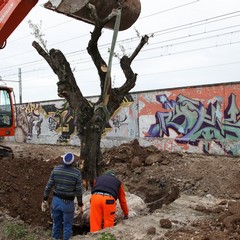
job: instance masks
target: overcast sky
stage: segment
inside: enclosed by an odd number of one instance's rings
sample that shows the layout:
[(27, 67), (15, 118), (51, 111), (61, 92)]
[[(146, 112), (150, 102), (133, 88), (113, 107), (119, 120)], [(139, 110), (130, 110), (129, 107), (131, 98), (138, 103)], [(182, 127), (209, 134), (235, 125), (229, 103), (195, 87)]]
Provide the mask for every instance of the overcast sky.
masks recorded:
[[(144, 47), (135, 60), (132, 65), (134, 72), (138, 73), (137, 83), (132, 92), (138, 91), (217, 83), (226, 82), (240, 81), (240, 0), (164, 0), (141, 0), (142, 7), (140, 17), (132, 27), (124, 31), (119, 31), (115, 52), (121, 54), (122, 46), (127, 54), (131, 54), (141, 40), (137, 37), (136, 30), (143, 36), (144, 34), (153, 35), (149, 40), (149, 44)], [(61, 49), (70, 63), (80, 89), (85, 96), (99, 95), (99, 79), (95, 68), (86, 50), (93, 26), (46, 9), (40, 6), (47, 1), (40, 0), (24, 20), (9, 38), (6, 47), (0, 51), (0, 75), (8, 86), (14, 87), (17, 102), (19, 102), (19, 69), (21, 69), (22, 87), (22, 96), (23, 102), (28, 102), (60, 99), (57, 95), (57, 78), (45, 61), (31, 45), (34, 38), (28, 24), (28, 20), (40, 25), (49, 50), (53, 48)], [(105, 29), (99, 44), (103, 58), (108, 62), (108, 49), (111, 45), (113, 31)], [(112, 71), (113, 86), (117, 87), (122, 85), (125, 79), (119, 66), (119, 59), (115, 58), (113, 62)]]

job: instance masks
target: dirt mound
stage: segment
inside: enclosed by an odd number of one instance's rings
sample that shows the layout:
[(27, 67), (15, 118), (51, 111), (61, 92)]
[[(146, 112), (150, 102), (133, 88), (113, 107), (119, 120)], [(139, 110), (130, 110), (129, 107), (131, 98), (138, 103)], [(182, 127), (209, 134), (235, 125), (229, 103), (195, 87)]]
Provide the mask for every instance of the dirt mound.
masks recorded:
[[(40, 211), (40, 207), (43, 196), (43, 191), (53, 167), (61, 163), (61, 159), (62, 152), (56, 149), (62, 148), (54, 145), (55, 151), (52, 151), (51, 147), (42, 145), (38, 146), (32, 145), (21, 145), (25, 150), (18, 150), (18, 157), (11, 160), (2, 162), (1, 177), (1, 190), (0, 207), (7, 209), (12, 217), (19, 217), (25, 222), (34, 226), (40, 226), (49, 227), (50, 220), (49, 215)], [(172, 185), (169, 180), (161, 178), (155, 180), (150, 176), (146, 179), (140, 177), (143, 169), (133, 174), (132, 173), (136, 161), (142, 162), (143, 168), (146, 160), (150, 154), (158, 154), (159, 159), (164, 159), (164, 153), (159, 152), (157, 149), (151, 147), (147, 148), (143, 148), (139, 146), (138, 141), (131, 144), (123, 145), (118, 148), (114, 148), (105, 152), (103, 158), (104, 160), (101, 164), (104, 169), (110, 168), (115, 169), (120, 179), (125, 182), (127, 190), (137, 194), (145, 199), (152, 211), (157, 208), (161, 207), (163, 203), (168, 204), (175, 200), (179, 195), (179, 191), (178, 187)], [(76, 162), (80, 159), (76, 155)], [(131, 157), (135, 160), (130, 161)], [(151, 194), (145, 194), (149, 192), (150, 190)], [(153, 164), (149, 162), (148, 165)]]
[[(205, 156), (192, 154), (178, 153), (171, 153), (159, 150), (151, 146), (147, 147), (141, 147), (136, 140), (131, 143), (122, 145), (103, 152), (103, 160), (99, 163), (103, 170), (109, 169), (113, 169), (124, 183), (127, 191), (137, 195), (144, 199), (150, 210), (150, 214), (169, 204), (170, 205), (180, 197), (182, 193), (191, 196), (220, 198), (238, 202), (240, 198), (240, 158), (234, 158), (223, 156)], [(61, 162), (61, 155), (67, 151), (72, 151), (78, 160), (79, 148), (75, 147), (69, 147), (42, 145), (33, 145), (23, 144), (11, 146), (17, 153), (16, 158), (10, 161), (1, 160), (0, 181), (0, 202), (1, 210), (8, 210), (11, 217), (17, 217), (34, 227), (39, 226), (49, 229), (50, 216), (46, 213), (42, 213), (40, 209), (44, 188), (53, 167)], [(225, 216), (223, 207), (214, 218), (214, 225), (206, 221), (198, 221), (192, 224), (203, 231), (202, 236), (205, 236), (209, 230), (206, 226), (219, 229), (215, 236), (225, 230), (219, 222), (218, 217), (226, 222), (226, 218), (236, 213), (226, 214)], [(235, 222), (232, 230), (235, 234), (239, 229), (239, 217), (234, 215)], [(176, 239), (178, 230), (168, 231), (169, 239)], [(186, 236), (195, 236), (184, 227), (180, 232)], [(210, 214), (213, 212), (204, 210), (200, 208), (205, 214)], [(240, 213), (238, 206), (236, 212)]]

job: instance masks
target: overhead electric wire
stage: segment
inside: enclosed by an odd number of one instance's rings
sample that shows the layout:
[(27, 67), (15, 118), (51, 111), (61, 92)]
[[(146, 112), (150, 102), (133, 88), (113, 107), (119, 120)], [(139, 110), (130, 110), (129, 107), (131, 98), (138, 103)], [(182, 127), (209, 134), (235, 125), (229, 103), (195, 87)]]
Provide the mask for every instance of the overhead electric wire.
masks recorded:
[[(181, 51), (169, 54), (153, 56), (144, 58), (137, 59), (135, 60), (136, 62), (149, 60), (166, 56), (170, 56), (182, 53), (187, 53), (195, 51), (203, 50), (212, 48), (221, 47), (223, 46), (236, 44), (240, 43), (240, 41), (236, 41), (238, 42), (233, 42), (226, 44), (220, 44), (212, 46), (205, 47), (192, 49), (191, 50)], [(86, 68), (74, 71), (75, 73), (78, 72), (93, 70), (96, 69), (93, 67), (90, 67)], [(32, 72), (38, 71), (36, 70), (24, 70), (26, 71), (22, 71), (22, 74)], [(3, 77), (8, 77), (17, 76), (18, 74), (19, 73), (12, 74), (14, 73), (10, 74)], [(219, 64), (219, 66), (222, 66), (232, 64), (236, 64), (240, 62), (236, 62), (234, 63)], [(49, 70), (49, 68), (41, 68), (42, 71), (47, 70)], [(213, 66), (208, 66), (210, 67), (214, 67), (218, 65), (211, 65)], [(49, 77), (54, 75), (52, 74), (53, 75), (49, 75)], [(112, 64), (115, 65), (117, 64)]]
[[(236, 11), (229, 13), (220, 15), (206, 19), (193, 22), (165, 29), (157, 31), (153, 33), (152, 32), (145, 35), (152, 35), (156, 36), (164, 34), (171, 33), (186, 29), (190, 27), (192, 28), (198, 26), (204, 25), (228, 19), (233, 17), (237, 17), (240, 16), (240, 11)], [(117, 42), (118, 44), (132, 42), (138, 40), (138, 39), (137, 35), (136, 37), (126, 39), (118, 41)], [(29, 51), (25, 51), (21, 53), (17, 54), (15, 54), (7, 58), (5, 58), (5, 60), (9, 58), (18, 56), (24, 54), (26, 54), (33, 51), (33, 50)], [(99, 49), (105, 48), (105, 47), (110, 45), (110, 43), (106, 43), (106, 44), (99, 45)], [(90, 34), (85, 34), (75, 38), (76, 39), (84, 37), (89, 35)], [(83, 50), (78, 50), (74, 52), (77, 54), (80, 52), (86, 51), (86, 49), (81, 49)], [(55, 43), (54, 45), (65, 42), (72, 40), (73, 39), (68, 40), (70, 39), (64, 41)], [(235, 16), (231, 16), (235, 14), (237, 13), (239, 14)], [(226, 17), (222, 19), (217, 19), (222, 17)], [(68, 54), (69, 53), (66, 53), (66, 57)], [(210, 21), (212, 22), (207, 22)], [(72, 54), (74, 53), (73, 51)]]
[[(199, 35), (206, 34), (219, 31), (225, 30), (233, 28), (239, 27), (240, 25), (232, 25), (234, 26), (229, 26), (224, 28), (214, 29), (215, 30), (206, 31), (199, 33), (189, 35), (185, 35), (180, 37), (168, 39), (158, 42), (151, 43), (151, 46), (166, 42), (172, 41), (179, 40), (186, 38), (194, 37)], [(232, 34), (240, 31), (234, 31), (236, 32), (230, 31), (232, 32), (220, 34), (213, 36), (209, 36), (199, 39), (197, 39), (186, 41), (179, 43), (172, 43), (164, 46), (160, 46), (157, 48), (162, 48), (166, 47), (171, 46), (171, 47), (178, 44), (182, 44), (187, 43), (193, 41), (197, 41), (215, 37), (219, 37), (228, 34)], [(22, 63), (21, 66), (27, 65), (31, 64), (29, 65), (39, 64), (39, 62), (45, 62), (43, 59), (42, 60), (38, 60), (29, 62)], [(81, 61), (80, 63), (84, 63), (91, 62), (91, 59), (87, 58), (84, 59), (89, 59), (85, 61)], [(68, 56), (72, 54), (73, 54), (74, 56), (75, 52), (71, 52), (64, 55)], [(19, 64), (12, 65), (10, 68), (14, 68), (18, 66), (19, 66)], [(147, 49), (143, 49), (142, 52), (151, 50), (149, 48)], [(80, 51), (86, 53), (86, 49), (82, 50)], [(4, 68), (2, 69), (7, 69), (5, 68)], [(122, 42), (124, 41), (123, 39)], [(102, 44), (101, 46), (103, 46)], [(156, 47), (155, 49), (157, 49)]]
[(152, 73), (146, 74), (141, 74), (141, 76), (157, 75), (158, 74), (172, 73), (185, 71), (196, 70), (210, 68), (219, 67), (231, 65), (240, 64), (240, 61), (235, 61), (237, 62), (233, 62), (218, 64), (210, 65), (206, 66), (194, 67), (188, 68), (184, 68), (176, 70), (165, 71)]
[[(159, 12), (154, 13), (146, 16), (140, 17), (139, 20), (150, 17), (160, 14), (174, 10), (180, 8), (193, 4), (200, 1), (201, 0), (194, 0), (196, 1), (192, 1), (188, 3), (179, 5), (175, 7), (170, 8), (165, 10), (163, 10)], [(59, 23), (55, 25), (48, 27), (42, 30), (44, 32), (46, 32), (54, 28), (58, 28), (58, 27), (63, 25), (67, 23), (75, 21), (75, 19), (69, 19), (71, 20), (67, 20), (61, 23)], [(22, 39), (28, 38), (29, 36), (30, 35), (26, 36), (25, 36), (14, 40), (10, 42), (10, 43), (21, 40)]]
[[(198, 21), (197, 21), (190, 23), (177, 26), (165, 29), (155, 32), (155, 34), (166, 32), (170, 31), (170, 30), (174, 32), (177, 31), (184, 29), (183, 27), (191, 26), (192, 27), (196, 24), (201, 23), (200, 25), (204, 24), (208, 21), (219, 18), (226, 16), (228, 16), (233, 14), (240, 13), (240, 11), (236, 11), (225, 14), (216, 16), (211, 18)], [(53, 28), (57, 27), (58, 25), (55, 25), (55, 26), (47, 28), (47, 30)], [(91, 35), (89, 34), (84, 34), (84, 35), (78, 37), (80, 38), (87, 35)], [(184, 5), (180, 5), (174, 8), (172, 9), (175, 9)], [(137, 37), (136, 37), (132, 38), (130, 38), (131, 42), (134, 38), (137, 39)], [(105, 44), (102, 45), (102, 46), (111, 44), (109, 43)], [(153, 33), (149, 33), (145, 35), (149, 35)], [(65, 22), (60, 24), (59, 25), (61, 25), (63, 24), (67, 22)], [(158, 12), (159, 15), (162, 12)], [(218, 20), (216, 21), (221, 21), (222, 19)], [(68, 22), (72, 21), (73, 20), (69, 20)], [(198, 0), (197, 1), (193, 1), (196, 2), (200, 0)], [(58, 41), (57, 43), (54, 44), (58, 44)], [(230, 17), (227, 18), (231, 18), (231, 16)], [(193, 3), (192, 1), (191, 3)], [(234, 15), (233, 17), (235, 17)], [(224, 18), (223, 20), (225, 20)], [(199, 26), (198, 24), (197, 26)], [(44, 29), (43, 31), (45, 31)], [(76, 38), (78, 38), (77, 36)], [(66, 41), (68, 41), (67, 39)]]
[[(164, 74), (169, 73), (184, 72), (189, 71), (203, 69), (211, 68), (222, 67), (230, 65), (233, 65), (240, 64), (240, 61), (235, 61), (237, 62), (222, 63), (224, 64), (217, 64), (205, 66), (195, 67), (179, 69), (175, 70), (165, 71), (151, 73), (143, 74), (140, 75), (139, 73), (139, 76), (144, 77), (154, 75)], [(49, 75), (42, 78), (48, 78), (54, 75)], [(88, 80), (88, 82), (94, 82), (97, 80)], [(118, 78), (119, 80), (124, 79), (120, 77), (121, 78)], [(28, 80), (26, 81), (30, 81), (32, 80)], [(88, 70), (93, 70), (91, 69), (90, 69)]]
[[(177, 37), (169, 39), (164, 40), (159, 42), (151, 43), (151, 45), (155, 45), (155, 44), (167, 42), (179, 40), (186, 38), (199, 36), (199, 35), (211, 33), (219, 31), (226, 30), (233, 28), (240, 27), (240, 24), (237, 25), (229, 26), (228, 27), (220, 28), (208, 31), (206, 31), (198, 33), (193, 34), (189, 34), (179, 37)], [(206, 38), (208, 38), (207, 36)]]
[[(188, 28), (191, 27), (191, 28), (196, 27), (203, 25), (209, 24), (211, 23), (220, 21), (228, 19), (234, 17), (240, 17), (240, 11), (237, 11), (230, 13), (216, 16), (211, 18), (198, 21), (185, 24), (161, 30), (155, 32), (151, 32), (144, 35), (146, 35), (152, 36), (151, 35), (155, 36), (159, 36), (159, 35), (171, 33), (183, 30)], [(131, 43), (134, 41), (136, 41), (140, 39), (136, 36), (134, 37), (125, 39), (117, 41), (118, 44), (125, 43)], [(99, 45), (99, 49), (105, 48), (106, 47), (110, 45), (110, 43), (105, 43), (107, 44), (103, 44)], [(224, 17), (227, 16), (226, 18), (217, 20), (218, 17), (219, 18)], [(238, 15), (234, 16), (230, 16), (230, 15), (238, 13)], [(208, 21), (213, 20), (211, 19), (217, 19), (213, 21), (209, 23)], [(80, 51), (86, 51), (84, 50), (81, 50), (74, 52), (77, 53)], [(198, 25), (195, 25), (196, 24)]]
[[(158, 49), (163, 48), (171, 47), (182, 44), (185, 44), (198, 41), (202, 41), (207, 39), (220, 37), (223, 36), (240, 32), (240, 30), (236, 30), (238, 31), (233, 31), (225, 33), (219, 34), (213, 36), (209, 36), (201, 38), (185, 41), (163, 45), (153, 48), (149, 48), (149, 47), (142, 50), (142, 52), (144, 52)], [(191, 36), (182, 36), (182, 37), (171, 39), (166, 40), (158, 42), (152, 43), (151, 47), (152, 46), (155, 45), (173, 40), (178, 40)], [(43, 60), (38, 60), (34, 61), (23, 63), (21, 65), (22, 66), (26, 65), (31, 64), (31, 65), (38, 64), (41, 62), (46, 62)], [(91, 59), (88, 58), (88, 60), (80, 61), (79, 64), (81, 64), (85, 63), (92, 62)], [(193, 36), (197, 36), (199, 35), (217, 31), (218, 30), (212, 30), (212, 31), (201, 33), (196, 34)], [(219, 30), (228, 29), (239, 26), (240, 25), (236, 25), (228, 27), (219, 29)], [(13, 65), (12, 68), (19, 66), (19, 65)], [(75, 62), (75, 65), (79, 63), (77, 63)], [(70, 62), (71, 64), (71, 61)]]
[[(240, 30), (236, 30), (238, 31), (233, 31), (215, 35), (213, 36), (208, 36), (201, 38), (185, 41), (182, 42), (170, 43), (169, 44), (153, 48), (143, 48), (141, 52), (149, 51), (150, 50), (154, 49), (154, 50), (171, 46), (172, 47), (176, 45), (185, 44), (192, 42), (205, 40), (207, 39), (220, 37), (226, 35), (232, 34), (240, 32)], [(169, 39), (149, 44), (149, 46), (157, 45), (162, 43), (179, 40), (186, 38), (195, 37), (204, 34), (211, 33), (219, 31), (231, 29), (236, 27), (240, 27), (240, 25), (234, 25), (229, 27), (221, 28), (217, 29), (203, 32), (190, 35), (185, 35), (180, 37), (174, 38)], [(83, 63), (92, 62), (92, 60), (88, 58), (87, 58), (81, 59), (82, 60), (78, 63)], [(88, 59), (86, 62), (84, 59)], [(119, 52), (119, 51), (115, 53), (118, 54)]]
[[(73, 19), (69, 19), (71, 20), (68, 20), (62, 23), (58, 23), (58, 24), (47, 28), (43, 30), (45, 32), (49, 30), (57, 27), (62, 26), (62, 25), (67, 23), (73, 21)], [(24, 36), (20, 38), (15, 39), (10, 42), (10, 44), (23, 39), (31, 37), (29, 36), (31, 35), (28, 35)]]
[[(205, 25), (217, 22), (236, 17), (240, 16), (240, 11), (235, 11), (230, 13), (225, 14), (194, 22), (173, 27), (157, 31), (152, 33), (155, 37), (161, 35), (179, 31), (190, 28), (191, 29), (198, 26)], [(170, 44), (156, 48), (148, 49), (143, 49), (142, 52), (155, 50), (159, 48), (165, 48), (171, 46), (171, 47), (175, 45), (180, 44), (188, 43), (192, 41), (198, 41), (210, 38), (216, 37), (217, 35), (212, 36), (199, 39), (191, 40), (179, 43)], [(196, 34), (189, 35), (188, 37), (191, 37), (216, 31), (224, 30), (230, 28), (239, 26), (238, 24), (233, 26), (227, 27), (220, 29), (215, 29), (207, 32)], [(209, 46), (209, 47), (194, 49), (168, 54), (171, 55), (182, 53), (185, 53), (193, 51), (201, 50), (215, 47), (217, 46)], [(118, 44), (125, 43), (123, 44), (131, 43), (134, 41), (138, 40), (138, 37), (130, 38), (118, 41)], [(33, 61), (20, 64), (21, 66), (38, 64), (46, 61), (42, 60)], [(76, 55), (81, 52), (86, 52), (86, 49), (82, 50), (74, 51), (70, 53), (66, 53), (65, 56)], [(99, 49), (103, 49), (109, 46), (110, 43), (99, 45)], [(154, 45), (165, 42), (169, 41), (173, 41), (174, 39), (169, 39), (155, 43), (151, 43)], [(91, 62), (91, 60), (85, 61), (75, 62), (75, 64), (81, 64)], [(149, 15), (149, 17), (167, 11), (165, 10), (160, 12)], [(159, 57), (159, 56), (147, 58), (142, 59), (138, 59), (138, 61)], [(187, 37), (188, 36), (184, 36), (177, 38), (175, 40), (179, 40)], [(19, 66), (19, 65), (13, 65), (6, 68), (13, 68)], [(66, 40), (59, 43), (67, 42), (71, 40)], [(80, 36), (81, 37), (89, 35), (88, 33), (84, 35)], [(223, 44), (216, 47), (227, 45), (229, 44)], [(236, 44), (240, 42), (234, 42), (230, 44)], [(41, 68), (41, 70), (48, 69), (50, 68)], [(78, 70), (75, 72), (81, 71), (85, 71), (83, 70)], [(180, 5), (177, 7), (181, 7), (184, 5)], [(91, 67), (87, 70), (95, 68)], [(27, 72), (32, 72), (29, 69)], [(71, 39), (76, 39), (80, 37), (78, 37)], [(160, 56), (160, 57), (165, 56), (169, 56), (167, 55)], [(31, 70), (36, 72), (38, 70)], [(224, 34), (230, 34), (229, 32)], [(193, 2), (198, 2), (197, 0)], [(16, 53), (14, 56), (16, 57)], [(237, 32), (239, 31), (234, 31)]]
[[(179, 37), (167, 39), (157, 42), (149, 43), (149, 46), (157, 45), (158, 44), (163, 43), (180, 40), (186, 38), (191, 38), (196, 37), (200, 35), (207, 35), (207, 34), (219, 31), (227, 30), (233, 28), (240, 27), (240, 25), (234, 25), (232, 26), (226, 27), (212, 30), (208, 31), (200, 32), (201, 33), (190, 34)], [(201, 38), (190, 40), (179, 43), (180, 42), (174, 43), (170, 43), (166, 46), (171, 45), (171, 46), (181, 44), (188, 43), (196, 41), (202, 41), (202, 40), (216, 37), (220, 37), (225, 35), (232, 34), (239, 32), (240, 31), (230, 31), (232, 32), (228, 32), (219, 34), (212, 36), (208, 36)], [(141, 50), (141, 52), (148, 51), (146, 46), (145, 48)], [(88, 61), (81, 61), (84, 62), (91, 62), (91, 58), (90, 60), (87, 56)], [(119, 51), (115, 51), (116, 54), (122, 53)], [(102, 45), (98, 48), (100, 49), (104, 46)], [(158, 48), (167, 47), (165, 46), (161, 46)], [(80, 51), (83, 52), (87, 50), (85, 50)], [(73, 51), (73, 56), (75, 55)], [(124, 40), (120, 41), (123, 42), (124, 42)], [(127, 49), (130, 50), (131, 48)], [(133, 42), (134, 41), (130, 42), (133, 43)], [(68, 54), (65, 55), (68, 56)], [(120, 42), (119, 43), (120, 45)]]
[[(209, 49), (213, 48), (220, 47), (228, 45), (232, 45), (240, 43), (240, 41), (236, 41), (236, 42), (231, 41), (230, 43), (219, 44), (206, 47), (196, 48), (190, 50), (175, 52), (170, 53), (166, 54), (164, 54), (148, 57), (143, 57), (135, 60), (136, 62), (149, 60), (158, 58), (166, 56), (170, 56), (183, 53), (188, 53), (196, 51)], [(92, 70), (96, 69), (93, 67), (89, 67), (87, 68), (86, 68), (74, 71), (76, 72)], [(16, 76), (19, 74), (17, 73), (12, 73), (10, 74), (4, 75), (4, 77), (9, 77)], [(26, 70), (21, 72), (23, 73), (21, 74), (25, 73), (34, 72), (38, 70)], [(47, 70), (49, 70), (49, 68), (47, 67), (45, 68), (41, 68), (42, 71)], [(151, 50), (155, 50), (158, 48), (153, 48), (155, 49), (149, 49)], [(117, 64), (112, 64), (115, 65)]]
[(200, 1), (201, 0), (196, 0), (185, 4), (179, 5), (178, 6), (163, 10), (159, 12), (154, 13), (146, 16), (140, 17), (139, 20), (150, 17), (160, 14), (174, 10), (180, 8), (185, 7), (189, 5), (193, 4)]
[[(144, 58), (141, 59), (141, 61), (144, 60), (146, 60), (158, 58), (166, 56), (170, 56), (184, 53), (188, 53), (196, 51), (209, 49), (213, 48), (226, 46), (228, 45), (232, 45), (240, 43), (240, 41), (235, 41), (237, 42), (233, 42), (227, 43), (219, 44), (211, 46), (205, 47), (196, 48), (189, 50), (182, 51), (176, 52), (171, 53), (167, 54), (158, 55)], [(135, 62), (140, 61), (140, 59), (136, 59)]]
[(160, 48), (164, 48), (171, 47), (184, 44), (192, 43), (194, 42), (201, 41), (209, 39), (216, 38), (232, 34), (237, 33), (239, 33), (240, 31), (240, 30), (236, 30), (238, 31), (233, 31), (226, 33), (219, 34), (211, 36), (201, 38), (185, 41), (175, 43), (171, 43), (166, 45), (164, 45), (157, 47), (152, 48), (144, 49), (144, 51), (148, 51), (155, 50)]

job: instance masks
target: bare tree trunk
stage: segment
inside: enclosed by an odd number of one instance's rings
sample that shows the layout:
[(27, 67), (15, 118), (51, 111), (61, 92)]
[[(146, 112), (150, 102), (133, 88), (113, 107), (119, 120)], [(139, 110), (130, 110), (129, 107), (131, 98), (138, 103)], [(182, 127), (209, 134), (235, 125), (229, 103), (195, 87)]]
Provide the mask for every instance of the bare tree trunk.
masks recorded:
[(81, 148), (81, 152), (80, 155), (83, 160), (84, 158), (83, 177), (92, 187), (92, 185), (94, 180), (98, 175), (100, 170), (98, 166), (98, 164), (102, 157), (101, 149), (100, 147), (102, 134), (105, 128), (105, 123), (104, 118), (102, 118), (103, 113), (102, 113), (100, 109), (96, 111), (95, 111), (93, 116), (89, 122), (85, 125), (84, 130), (84, 134), (80, 135)]
[(86, 129), (86, 135), (82, 138), (81, 145), (81, 156), (85, 161), (85, 163), (83, 169), (83, 178), (89, 180), (89, 181), (92, 186), (92, 181), (96, 178), (97, 174), (97, 164), (99, 160), (99, 156), (101, 155), (100, 147), (101, 135), (101, 133), (90, 127)]

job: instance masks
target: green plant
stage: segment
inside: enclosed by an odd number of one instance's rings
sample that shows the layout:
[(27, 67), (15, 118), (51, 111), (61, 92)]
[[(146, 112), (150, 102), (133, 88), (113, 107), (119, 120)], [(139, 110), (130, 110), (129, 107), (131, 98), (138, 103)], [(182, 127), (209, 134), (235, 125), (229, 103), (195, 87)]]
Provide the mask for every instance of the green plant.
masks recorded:
[(37, 236), (35, 234), (31, 234), (27, 236), (24, 238), (27, 240), (33, 240), (37, 239)]
[(99, 240), (117, 240), (115, 236), (113, 234), (109, 233), (102, 233), (100, 238), (96, 239)]
[(9, 224), (11, 225), (7, 225), (4, 231), (4, 232), (8, 238), (15, 239), (15, 240), (17, 239), (21, 239), (27, 235), (27, 230), (23, 225), (15, 224)]

